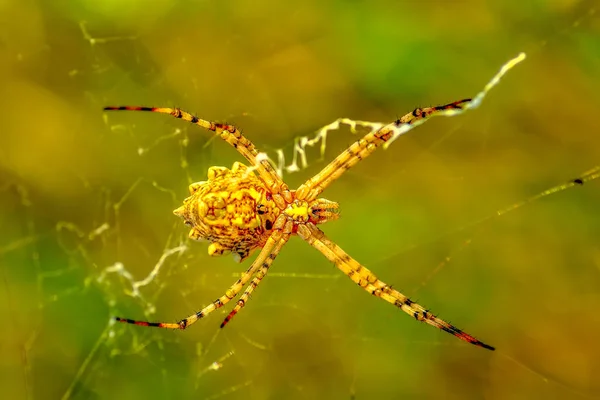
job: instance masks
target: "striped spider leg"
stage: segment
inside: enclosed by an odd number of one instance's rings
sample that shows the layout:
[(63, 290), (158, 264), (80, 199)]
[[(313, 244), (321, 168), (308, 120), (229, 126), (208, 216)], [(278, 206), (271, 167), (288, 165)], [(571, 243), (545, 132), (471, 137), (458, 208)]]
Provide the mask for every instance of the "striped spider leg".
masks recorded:
[(346, 171), (371, 154), (379, 147), (392, 138), (394, 134), (394, 128), (404, 124), (411, 125), (418, 121), (422, 121), (441, 111), (448, 110), (460, 110), (470, 103), (472, 99), (466, 99), (439, 106), (423, 108), (418, 108), (407, 114), (390, 124), (386, 125), (375, 131), (369, 133), (354, 143), (337, 157), (322, 170), (296, 190), (296, 198), (302, 200), (310, 201), (316, 199), (331, 183), (342, 175)]
[[(201, 310), (183, 319), (176, 323), (152, 322), (140, 321), (116, 317), (117, 321), (136, 325), (172, 329), (185, 329), (210, 313), (223, 306), (236, 297), (249, 280), (260, 268), (265, 270), (264, 275), (275, 258), (283, 246), (289, 238), (289, 234), (284, 236), (280, 230), (274, 230), (268, 239), (262, 250), (246, 272), (220, 297)], [(256, 287), (260, 281), (253, 285)]]
[(255, 290), (267, 273), (273, 260), (282, 247), (287, 241), (293, 232), (293, 224), (291, 221), (287, 221), (284, 227), (282, 240), (279, 241), (278, 244), (267, 260), (263, 262), (260, 268), (256, 273), (254, 278), (237, 302), (234, 308), (227, 316), (222, 323), (220, 327), (223, 328), (245, 305), (253, 291)]
[(287, 202), (291, 202), (291, 195), (288, 187), (279, 176), (268, 160), (263, 160), (257, 161), (257, 157), (258, 153), (253, 143), (246, 138), (239, 129), (232, 125), (222, 124), (201, 119), (189, 113), (178, 108), (148, 107), (132, 106), (104, 107), (104, 111), (141, 111), (168, 114), (176, 118), (184, 120), (201, 127), (214, 132), (238, 151), (256, 170), (259, 176), (273, 196), (274, 200), (281, 206), (284, 204), (281, 200), (282, 195)]
[(298, 226), (298, 235), (321, 253), (354, 282), (368, 292), (394, 305), (417, 320), (431, 325), (451, 334), (464, 341), (494, 351), (494, 347), (488, 345), (448, 323), (438, 318), (420, 305), (414, 302), (404, 295), (377, 278), (371, 271), (359, 263), (342, 250), (339, 246), (329, 240), (322, 231), (312, 223)]

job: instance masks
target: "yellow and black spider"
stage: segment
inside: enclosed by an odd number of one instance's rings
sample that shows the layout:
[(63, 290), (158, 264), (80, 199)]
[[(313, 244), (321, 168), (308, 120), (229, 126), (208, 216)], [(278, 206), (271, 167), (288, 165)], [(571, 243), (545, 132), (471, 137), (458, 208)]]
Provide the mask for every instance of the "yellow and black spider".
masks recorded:
[(491, 350), (495, 349), (435, 316), (423, 307), (377, 278), (371, 271), (355, 260), (329, 239), (317, 225), (339, 218), (339, 204), (318, 197), (334, 180), (392, 138), (397, 127), (419, 122), (441, 111), (460, 110), (469, 105), (472, 100), (466, 99), (441, 106), (418, 108), (395, 121), (369, 133), (351, 145), (320, 172), (295, 190), (290, 190), (267, 160), (260, 158), (254, 145), (234, 126), (206, 121), (177, 108), (132, 107), (105, 107), (107, 111), (121, 110), (144, 111), (168, 114), (215, 132), (247, 159), (251, 167), (235, 162), (231, 170), (224, 167), (209, 167), (207, 181), (194, 183), (189, 186), (190, 195), (174, 213), (191, 227), (189, 238), (210, 241), (208, 251), (210, 255), (232, 254), (240, 262), (260, 247), (261, 252), (248, 269), (223, 295), (201, 310), (176, 323), (149, 322), (118, 318), (117, 321), (138, 325), (172, 329), (185, 329), (201, 318), (224, 305), (237, 296), (252, 277), (254, 278), (223, 322), (221, 328), (245, 305), (251, 294), (268, 272), (272, 262), (292, 235), (297, 235), (319, 251), (354, 282), (370, 293), (394, 305), (414, 318), (447, 332), (464, 341)]

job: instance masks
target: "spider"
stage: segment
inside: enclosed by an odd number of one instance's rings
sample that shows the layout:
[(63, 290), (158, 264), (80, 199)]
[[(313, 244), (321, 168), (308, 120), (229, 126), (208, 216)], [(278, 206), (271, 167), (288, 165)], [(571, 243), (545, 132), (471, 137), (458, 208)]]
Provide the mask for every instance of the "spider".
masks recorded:
[(339, 204), (319, 197), (322, 192), (345, 172), (393, 137), (394, 127), (417, 122), (443, 110), (463, 110), (471, 100), (465, 99), (441, 106), (418, 108), (392, 123), (370, 132), (347, 148), (320, 172), (295, 190), (290, 190), (268, 161), (261, 158), (253, 143), (244, 136), (238, 128), (201, 119), (178, 108), (140, 107), (136, 106), (106, 107), (105, 111), (127, 110), (168, 114), (214, 132), (236, 149), (249, 163), (251, 167), (235, 161), (231, 169), (214, 166), (208, 169), (208, 181), (192, 183), (189, 187), (190, 196), (174, 211), (191, 229), (188, 236), (192, 239), (209, 241), (208, 252), (212, 257), (231, 253), (239, 263), (255, 250), (262, 249), (245, 273), (220, 297), (199, 311), (176, 323), (150, 322), (120, 318), (116, 321), (137, 325), (173, 329), (185, 329), (235, 298), (249, 281), (253, 277), (233, 309), (221, 323), (222, 328), (244, 307), (252, 293), (266, 275), (274, 259), (291, 236), (297, 235), (321, 253), (356, 284), (371, 294), (392, 304), (417, 320), (438, 328), (474, 345), (491, 350), (495, 349), (441, 319), (379, 279), (367, 268), (355, 260), (327, 237), (317, 225), (339, 218)]

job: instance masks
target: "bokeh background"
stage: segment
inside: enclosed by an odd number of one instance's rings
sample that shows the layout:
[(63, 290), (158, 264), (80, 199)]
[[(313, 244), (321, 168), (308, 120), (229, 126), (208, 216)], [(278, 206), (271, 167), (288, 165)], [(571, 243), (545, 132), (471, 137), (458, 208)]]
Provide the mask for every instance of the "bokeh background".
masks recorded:
[[(160, 399), (164, 398), (233, 399), (370, 399), (374, 398), (529, 399), (599, 398), (600, 394), (600, 211), (600, 182), (595, 180), (532, 202), (499, 217), (497, 212), (572, 179), (600, 163), (600, 8), (596, 1), (301, 1), (1, 1), (0, 6), (0, 313), (0, 388), (6, 399)], [(389, 122), (419, 106), (442, 104), (475, 95), (503, 63), (525, 50), (529, 58), (510, 72), (478, 109), (454, 118), (434, 118), (348, 172), (323, 194), (342, 205), (342, 219), (322, 227), (332, 239), (383, 279), (462, 329), (497, 347), (496, 353), (469, 345), (415, 320), (361, 291), (315, 250), (296, 238), (288, 243), (248, 305), (224, 331), (217, 328), (229, 307), (180, 333), (111, 323), (111, 316), (170, 321), (180, 320), (220, 295), (250, 263), (236, 264), (230, 257), (208, 258), (205, 244), (187, 241), (187, 229), (171, 212), (186, 196), (189, 182), (203, 180), (209, 165), (229, 166), (241, 157), (223, 141), (211, 139), (211, 134), (166, 116), (137, 113), (103, 114), (105, 105), (178, 106), (205, 118), (237, 124), (259, 147), (275, 157), (279, 148), (290, 162), (295, 138), (314, 135), (319, 128), (340, 117)], [(345, 127), (328, 135), (323, 160), (316, 148), (307, 151), (308, 167), (284, 176), (292, 187), (302, 183), (358, 137)], [(158, 264), (158, 273), (135, 293), (131, 282), (144, 280)]]

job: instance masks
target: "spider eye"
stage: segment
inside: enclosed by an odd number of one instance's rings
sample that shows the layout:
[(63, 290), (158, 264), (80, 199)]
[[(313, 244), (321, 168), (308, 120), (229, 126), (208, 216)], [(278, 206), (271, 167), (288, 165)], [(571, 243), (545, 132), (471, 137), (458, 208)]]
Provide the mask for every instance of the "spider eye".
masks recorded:
[(190, 227), (193, 225), (191, 221), (187, 220), (183, 222), (186, 223), (184, 224)]

